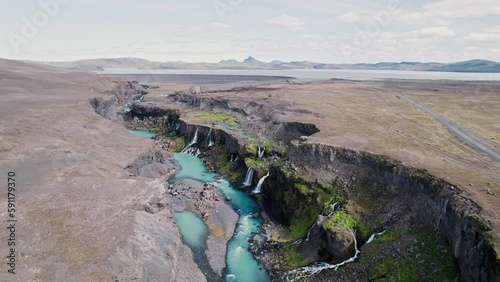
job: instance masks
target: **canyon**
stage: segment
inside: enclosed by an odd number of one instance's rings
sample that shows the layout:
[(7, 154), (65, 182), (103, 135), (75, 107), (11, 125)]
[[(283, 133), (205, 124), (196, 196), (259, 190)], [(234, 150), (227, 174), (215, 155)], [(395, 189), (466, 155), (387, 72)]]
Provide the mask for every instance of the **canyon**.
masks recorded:
[[(11, 107), (2, 106), (2, 169), (20, 171), (25, 189), (20, 195), (21, 216), (27, 229), (20, 234), (24, 239), (20, 279), (97, 281), (145, 279), (151, 281), (202, 281), (206, 278), (194, 262), (191, 251), (183, 243), (174, 219), (176, 200), (168, 180), (178, 171), (172, 153), (195, 147), (208, 170), (219, 172), (236, 187), (241, 187), (250, 168), (253, 172), (245, 192), (252, 193), (262, 209), (265, 230), (251, 239), (251, 250), (275, 280), (294, 280), (293, 271), (316, 262), (341, 263), (360, 251), (358, 259), (333, 271), (327, 269), (305, 279), (316, 281), (374, 280), (388, 278), (415, 261), (419, 279), (460, 277), (466, 281), (497, 281), (500, 274), (498, 243), (498, 164), (457, 140), (436, 122), (396, 97), (376, 89), (396, 89), (417, 97), (426, 104), (434, 105), (430, 95), (436, 88), (445, 100), (458, 89), (478, 89), (476, 83), (384, 81), (374, 82), (328, 81), (299, 84), (284, 82), (247, 87), (201, 92), (184, 85), (122, 81), (64, 71), (56, 68), (4, 62), (18, 67), (1, 83), (10, 87)], [(478, 122), (495, 116), (498, 84), (490, 82), (494, 87), (475, 92), (482, 115), (463, 124), (495, 146), (498, 141), (495, 124), (487, 123), (481, 127)], [(131, 135), (126, 129), (154, 131), (158, 135), (155, 140)], [(19, 84), (28, 74), (36, 78), (29, 84)], [(453, 112), (444, 112), (448, 118), (462, 122)], [(50, 82), (41, 73), (48, 73), (57, 78)], [(23, 100), (37, 100), (41, 103), (23, 105)], [(415, 129), (427, 128), (426, 138)], [(54, 265), (46, 271), (39, 270), (47, 263)], [(29, 94), (33, 89), (42, 89), (38, 95)], [(96, 257), (104, 264), (92, 265)], [(65, 81), (74, 81), (70, 88)]]

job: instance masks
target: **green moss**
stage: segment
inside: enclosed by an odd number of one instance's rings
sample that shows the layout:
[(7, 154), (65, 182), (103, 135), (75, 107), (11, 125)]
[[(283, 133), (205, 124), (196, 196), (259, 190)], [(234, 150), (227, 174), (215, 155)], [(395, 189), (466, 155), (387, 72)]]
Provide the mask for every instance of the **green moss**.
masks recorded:
[(155, 133), (161, 133), (163, 129), (164, 128), (160, 125), (155, 125), (157, 126), (153, 126), (148, 129), (148, 131)]
[(371, 274), (369, 279), (367, 278), (369, 281), (382, 278), (385, 278), (392, 268), (394, 264), (393, 260), (390, 258), (385, 258), (377, 263), (372, 269), (371, 267)]
[(172, 143), (176, 145), (174, 147), (170, 147), (169, 150), (171, 152), (181, 152), (185, 145), (185, 141), (184, 136), (176, 138), (175, 138)]
[(289, 230), (290, 234), (288, 240), (293, 241), (297, 240), (306, 236), (309, 229), (314, 223), (315, 219), (301, 218), (299, 218), (292, 221), (291, 222), (289, 226)]
[(397, 229), (388, 229), (387, 232), (380, 236), (372, 243), (363, 247), (360, 263), (376, 262), (370, 268), (370, 275), (365, 278), (371, 281), (382, 278), (387, 281), (461, 281), (457, 261), (445, 244), (434, 231), (425, 229), (414, 229), (403, 235), (415, 237), (415, 249), (410, 253), (403, 254), (403, 257), (395, 257), (389, 254), (379, 259), (380, 254), (385, 247), (395, 241), (399, 240), (402, 236), (401, 231)]
[(218, 169), (219, 173), (223, 175), (231, 182), (235, 182), (241, 177), (241, 173), (237, 172), (232, 169), (233, 168), (232, 163), (227, 161), (228, 158), (227, 155), (223, 155), (215, 164)]
[(396, 241), (397, 240), (401, 237), (401, 232), (399, 229), (393, 228), (388, 228), (385, 233), (377, 237), (376, 241), (374, 241), (374, 243), (379, 244), (385, 244)]
[(325, 229), (329, 229), (333, 228), (336, 224), (343, 222), (345, 225), (348, 229), (357, 229), (359, 225), (359, 223), (351, 216), (345, 213), (345, 212), (340, 211), (338, 212), (337, 212), (326, 220), (323, 225)]
[(294, 186), (296, 188), (304, 195), (306, 195), (311, 191), (309, 187), (307, 185), (300, 183), (295, 183)]
[(263, 148), (267, 151), (269, 151), (267, 152), (274, 151), (272, 150), (276, 147), (274, 142), (271, 140), (265, 140), (261, 146)]
[[(324, 208), (334, 202), (338, 202), (342, 200), (334, 191), (333, 185), (328, 185), (325, 187), (320, 183), (315, 182), (313, 183), (299, 176), (295, 175), (293, 178), (293, 187), (284, 193), (284, 200), (286, 208), (285, 212), (286, 216), (289, 220), (290, 241), (296, 240), (304, 237), (307, 233), (307, 231), (315, 221), (318, 215), (321, 214)], [(284, 177), (289, 177), (284, 171)]]
[(248, 153), (254, 156), (256, 156), (258, 152), (258, 146), (252, 143), (247, 143), (249, 144), (246, 144), (245, 148)]
[(257, 159), (249, 158), (245, 158), (245, 164), (248, 168), (252, 168), (253, 169), (259, 173), (259, 175), (265, 175), (269, 170), (269, 163), (267, 158)]
[(285, 257), (285, 261), (289, 267), (299, 267), (307, 265), (308, 261), (292, 247), (292, 248), (289, 249), (288, 253)]
[(222, 114), (223, 113), (207, 112), (196, 112), (194, 116), (199, 119), (204, 121), (208, 121), (210, 123), (225, 123), (231, 126), (236, 126), (240, 124), (240, 122), (238, 118), (232, 115)]

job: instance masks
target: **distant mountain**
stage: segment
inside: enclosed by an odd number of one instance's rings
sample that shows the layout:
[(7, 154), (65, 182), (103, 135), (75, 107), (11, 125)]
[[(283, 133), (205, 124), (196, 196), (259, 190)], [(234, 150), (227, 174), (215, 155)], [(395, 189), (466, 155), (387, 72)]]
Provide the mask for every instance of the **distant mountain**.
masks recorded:
[(244, 60), (243, 63), (244, 64), (262, 65), (265, 64), (263, 65), (267, 64), (256, 59), (251, 56), (250, 56)]
[(432, 70), (436, 71), (459, 72), (500, 72), (500, 63), (492, 61), (476, 59), (467, 61), (448, 64), (432, 69)]
[(500, 73), (500, 63), (492, 61), (478, 59), (448, 64), (432, 62), (423, 63), (419, 62), (383, 62), (370, 64), (366, 63), (348, 64), (328, 64), (305, 61), (298, 61), (286, 62), (275, 60), (268, 63), (259, 60), (251, 56), (240, 62), (234, 59), (227, 60), (223, 60), (218, 63), (188, 63), (180, 61), (172, 62), (155, 62), (138, 58), (108, 58), (85, 60), (81, 60), (73, 62), (44, 62), (43, 64), (81, 70), (93, 71), (100, 70), (104, 68), (129, 68), (152, 69), (170, 69), (205, 70), (230, 69), (254, 70), (261, 69), (275, 70), (298, 69), (355, 69), (378, 70), (392, 70), (425, 71), (460, 72), (491, 72)]
[(231, 60), (223, 60), (218, 63), (221, 64), (225, 64), (236, 65), (240, 63), (238, 61), (234, 59), (229, 59)]

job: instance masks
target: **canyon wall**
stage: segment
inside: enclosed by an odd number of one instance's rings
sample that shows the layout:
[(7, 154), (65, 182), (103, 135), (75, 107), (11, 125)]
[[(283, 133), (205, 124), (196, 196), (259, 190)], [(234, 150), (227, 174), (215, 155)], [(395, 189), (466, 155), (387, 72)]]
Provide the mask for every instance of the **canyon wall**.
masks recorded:
[(498, 256), (495, 252), (488, 235), (490, 228), (480, 216), (480, 207), (464, 195), (458, 188), (443, 180), (438, 178), (423, 170), (408, 167), (399, 162), (386, 157), (347, 149), (315, 144), (299, 144), (295, 143), (289, 147), (289, 161), (296, 163), (306, 163), (314, 167), (331, 173), (333, 177), (339, 180), (349, 188), (355, 189), (353, 179), (375, 181), (390, 191), (400, 194), (422, 195), (433, 209), (435, 225), (440, 233), (448, 242), (455, 257), (457, 258), (462, 276), (465, 281), (497, 281), (500, 273), (500, 262)]

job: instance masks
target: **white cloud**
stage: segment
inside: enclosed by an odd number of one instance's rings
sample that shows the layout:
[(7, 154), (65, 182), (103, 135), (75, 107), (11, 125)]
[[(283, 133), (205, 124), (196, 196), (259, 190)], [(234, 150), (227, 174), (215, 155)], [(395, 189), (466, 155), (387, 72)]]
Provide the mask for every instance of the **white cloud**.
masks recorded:
[(276, 17), (270, 19), (264, 22), (265, 25), (275, 27), (286, 28), (294, 31), (298, 31), (305, 30), (305, 23), (301, 20), (299, 18), (288, 15), (287, 14), (283, 14), (283, 15)]
[(489, 15), (500, 15), (500, 1), (496, 0), (441, 0), (436, 2), (428, 4), (424, 6), (425, 14), (430, 17), (434, 16), (448, 18), (458, 18), (479, 17)]
[(473, 42), (500, 42), (500, 25), (497, 26), (488, 28), (482, 30), (478, 32), (473, 32), (464, 37), (465, 42), (466, 41)]
[(436, 27), (432, 27), (424, 28), (414, 31), (418, 37), (423, 37), (438, 38), (445, 37), (447, 38), (452, 37), (455, 35), (455, 31), (452, 29), (446, 26), (434, 26)]
[(211, 28), (214, 29), (218, 30), (227, 29), (231, 28), (231, 25), (223, 23), (218, 22), (215, 22), (211, 23)]
[(335, 18), (337, 22), (346, 23), (357, 23), (361, 21), (362, 19), (362, 17), (358, 14), (351, 12), (347, 12), (349, 13), (345, 13)]

